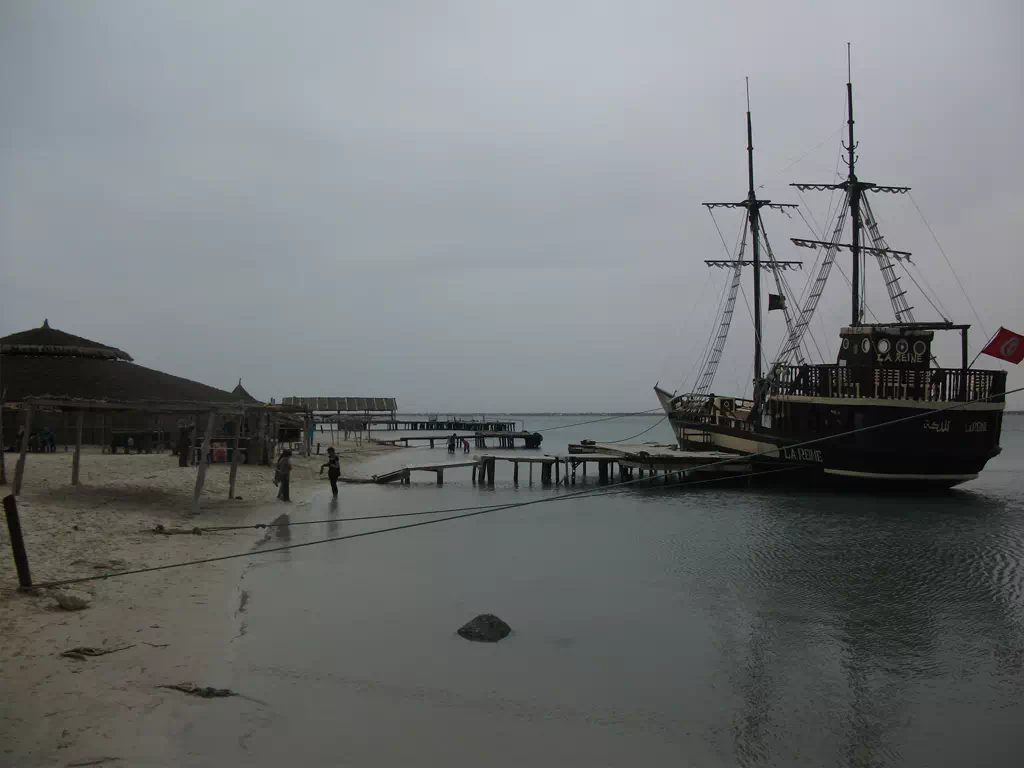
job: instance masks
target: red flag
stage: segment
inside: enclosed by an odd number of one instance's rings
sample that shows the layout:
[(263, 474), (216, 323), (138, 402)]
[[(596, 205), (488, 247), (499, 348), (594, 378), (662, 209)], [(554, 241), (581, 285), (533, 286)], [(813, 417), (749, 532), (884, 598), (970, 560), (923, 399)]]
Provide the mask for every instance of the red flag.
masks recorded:
[(1024, 336), (1000, 327), (999, 331), (982, 351), (985, 354), (1017, 364), (1024, 360)]

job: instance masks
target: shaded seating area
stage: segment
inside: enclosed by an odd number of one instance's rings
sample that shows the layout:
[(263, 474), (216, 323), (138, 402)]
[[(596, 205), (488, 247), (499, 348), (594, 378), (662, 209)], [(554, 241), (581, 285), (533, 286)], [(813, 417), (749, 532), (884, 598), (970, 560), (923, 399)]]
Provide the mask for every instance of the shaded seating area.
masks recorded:
[[(65, 428), (64, 446), (74, 445), (71, 485), (78, 484), (82, 442), (117, 447), (117, 434), (168, 434), (173, 441), (183, 423), (190, 422), (202, 439), (199, 457), (210, 455), (212, 436), (223, 434), (231, 444), (231, 471), (230, 494), (233, 498), (237, 467), (243, 452), (242, 440), (255, 445), (262, 463), (273, 456), (279, 420), (302, 424), (308, 417), (303, 407), (260, 403), (239, 385), (231, 392), (135, 364), (130, 355), (117, 348), (55, 329), (45, 322), (41, 327), (0, 338), (0, 415), (0, 445), (8, 445), (13, 434), (19, 455), (13, 476), (13, 493), (19, 494), (26, 469), (27, 455), (34, 436), (49, 430), (49, 422), (74, 423), (70, 436)], [(196, 462), (196, 481), (192, 507), (197, 510), (205, 477), (207, 461)], [(0, 482), (6, 482), (6, 459), (0, 451)]]

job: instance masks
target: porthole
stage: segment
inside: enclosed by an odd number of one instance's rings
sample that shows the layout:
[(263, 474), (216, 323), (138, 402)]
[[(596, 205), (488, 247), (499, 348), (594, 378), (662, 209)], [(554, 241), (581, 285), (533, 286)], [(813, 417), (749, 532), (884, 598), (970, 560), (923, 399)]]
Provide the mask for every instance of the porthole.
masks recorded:
[(891, 346), (889, 340), (883, 338), (878, 341), (876, 345), (877, 351), (881, 354), (887, 354), (889, 351)]
[(919, 340), (914, 343), (914, 353), (918, 355), (923, 355), (926, 350), (926, 346), (925, 342)]
[(842, 347), (844, 350), (848, 350), (850, 346), (850, 341), (847, 337), (842, 340)]
[(870, 339), (866, 338), (861, 341), (861, 348), (864, 353), (869, 353), (871, 349), (871, 343)]
[(906, 354), (909, 347), (908, 342), (904, 339), (899, 339), (896, 344), (896, 349), (898, 353), (902, 354)]

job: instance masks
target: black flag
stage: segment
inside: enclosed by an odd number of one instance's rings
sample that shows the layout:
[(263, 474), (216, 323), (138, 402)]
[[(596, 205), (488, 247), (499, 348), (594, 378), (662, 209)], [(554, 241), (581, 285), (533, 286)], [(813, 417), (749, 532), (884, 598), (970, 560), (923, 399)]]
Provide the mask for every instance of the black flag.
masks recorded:
[(781, 295), (769, 294), (768, 311), (779, 310), (783, 310), (786, 308), (785, 297)]

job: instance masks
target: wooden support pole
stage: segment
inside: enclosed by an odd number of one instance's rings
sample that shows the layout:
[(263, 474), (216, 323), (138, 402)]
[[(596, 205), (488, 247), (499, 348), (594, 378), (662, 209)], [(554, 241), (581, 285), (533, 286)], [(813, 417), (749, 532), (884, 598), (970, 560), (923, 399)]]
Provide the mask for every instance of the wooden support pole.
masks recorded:
[(6, 446), (3, 435), (3, 426), (4, 394), (2, 386), (2, 381), (0, 381), (0, 485), (7, 485), (5, 452)]
[(80, 466), (80, 459), (83, 431), (84, 411), (78, 411), (76, 414), (76, 433), (75, 448), (73, 456), (71, 483), (73, 486), (79, 484)]
[(27, 554), (24, 544), (16, 502), (14, 495), (9, 495), (2, 499), (9, 532), (12, 550), (21, 589), (28, 589), (32, 587), (32, 581)]
[(487, 464), (488, 486), (495, 486), (495, 470), (496, 460), (492, 458), (488, 460)]
[(195, 485), (192, 509), (193, 514), (199, 514), (199, 503), (200, 497), (205, 481), (207, 466), (206, 458), (209, 451), (210, 439), (214, 426), (216, 413), (211, 411), (208, 417), (206, 428), (203, 438), (201, 450), (197, 462), (197, 476)]
[(475, 485), (477, 484), (477, 473), (479, 465), (474, 465), (472, 468), (472, 484)]
[(444, 474), (442, 469), (438, 469), (436, 472), (437, 480), (437, 485), (442, 487), (443, 483), (443, 478)]
[(237, 423), (232, 456), (229, 480), (229, 490), (228, 499), (235, 499), (236, 480), (241, 451), (241, 436), (242, 426), (245, 421), (245, 412), (243, 408), (243, 412)]
[(514, 485), (518, 487), (519, 481), (519, 463), (520, 462), (516, 461), (512, 463), (514, 468), (513, 473), (513, 477)]
[(533, 480), (533, 462), (529, 462), (529, 485), (532, 486)]
[(556, 485), (560, 484), (560, 464), (561, 464), (560, 460), (556, 459), (554, 463), (555, 477), (555, 481)]
[(20, 453), (18, 461), (16, 465), (12, 491), (15, 496), (19, 495), (21, 490), (24, 474), (26, 458), (28, 449), (32, 418), (32, 406), (27, 404), (25, 408), (24, 429), (20, 449)]
[(266, 461), (266, 423), (268, 418), (265, 413), (260, 412), (258, 418), (258, 441), (255, 459), (257, 465), (263, 465)]
[(599, 474), (599, 483), (603, 484), (607, 483), (608, 477), (608, 467), (607, 463), (602, 461), (598, 464)]

